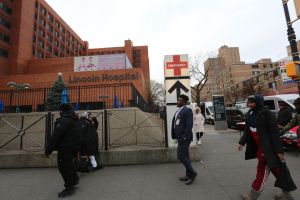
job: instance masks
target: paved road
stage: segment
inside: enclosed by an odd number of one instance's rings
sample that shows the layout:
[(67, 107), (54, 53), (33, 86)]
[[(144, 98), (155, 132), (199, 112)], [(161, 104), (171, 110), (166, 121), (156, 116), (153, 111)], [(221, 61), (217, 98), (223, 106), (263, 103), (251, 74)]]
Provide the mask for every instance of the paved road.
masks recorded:
[[(221, 133), (217, 133), (214, 131), (210, 131), (204, 135), (200, 151), (201, 161), (192, 163), (198, 173), (198, 177), (193, 185), (187, 186), (183, 183), (178, 181), (178, 177), (184, 175), (184, 170), (181, 164), (177, 163), (171, 164), (128, 166), (117, 166), (107, 167), (102, 170), (87, 174), (80, 174), (81, 180), (75, 195), (65, 199), (82, 200), (185, 200), (238, 200), (240, 192), (245, 192), (249, 190), (251, 182), (255, 175), (256, 160), (248, 161), (244, 161), (244, 153), (236, 151), (236, 144), (239, 138), (239, 133), (235, 131), (229, 131)], [(8, 169), (0, 170), (0, 200), (50, 200), (57, 199), (57, 194), (62, 188), (62, 181), (57, 169)], [(287, 152), (288, 163), (295, 181), (298, 186), (300, 186), (300, 154), (297, 158), (294, 152)], [(274, 179), (270, 174), (270, 178), (261, 198), (263, 200), (271, 200), (273, 195), (280, 190), (273, 187)], [(293, 195), (300, 197), (300, 190), (296, 190)]]

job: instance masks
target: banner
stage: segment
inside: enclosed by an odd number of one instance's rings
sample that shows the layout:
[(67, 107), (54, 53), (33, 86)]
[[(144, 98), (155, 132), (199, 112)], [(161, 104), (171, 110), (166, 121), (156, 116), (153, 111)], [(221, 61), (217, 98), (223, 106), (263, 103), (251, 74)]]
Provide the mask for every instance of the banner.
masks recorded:
[(91, 71), (107, 70), (124, 69), (128, 69), (132, 68), (132, 66), (126, 54), (111, 54), (107, 55), (96, 55), (90, 56), (74, 57), (74, 72)]

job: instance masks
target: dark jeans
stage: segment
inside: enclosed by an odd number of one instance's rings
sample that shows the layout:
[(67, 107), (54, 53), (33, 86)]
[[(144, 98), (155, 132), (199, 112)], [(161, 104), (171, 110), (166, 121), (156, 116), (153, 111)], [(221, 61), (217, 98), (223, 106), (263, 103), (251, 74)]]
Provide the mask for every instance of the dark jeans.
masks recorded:
[(196, 135), (197, 140), (201, 140), (199, 139), (203, 136), (203, 132), (197, 132)]
[(189, 147), (191, 142), (185, 142), (187, 143), (178, 144), (177, 152), (177, 156), (178, 158), (182, 163), (185, 166), (186, 170), (186, 177), (187, 175), (190, 179), (191, 178), (196, 176), (196, 173), (193, 168), (192, 168), (190, 159), (189, 154)]
[(75, 185), (78, 180), (78, 176), (77, 176), (73, 161), (75, 156), (75, 154), (68, 152), (61, 152), (59, 151), (57, 155), (57, 160), (59, 172), (60, 172), (64, 181), (64, 185), (66, 189), (71, 189)]

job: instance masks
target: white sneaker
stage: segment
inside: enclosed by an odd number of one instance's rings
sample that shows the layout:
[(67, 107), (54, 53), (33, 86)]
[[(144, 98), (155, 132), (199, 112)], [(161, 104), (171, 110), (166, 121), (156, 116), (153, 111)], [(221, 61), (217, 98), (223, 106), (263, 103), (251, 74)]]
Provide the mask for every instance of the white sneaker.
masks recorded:
[(198, 144), (201, 144), (201, 138), (198, 142)]

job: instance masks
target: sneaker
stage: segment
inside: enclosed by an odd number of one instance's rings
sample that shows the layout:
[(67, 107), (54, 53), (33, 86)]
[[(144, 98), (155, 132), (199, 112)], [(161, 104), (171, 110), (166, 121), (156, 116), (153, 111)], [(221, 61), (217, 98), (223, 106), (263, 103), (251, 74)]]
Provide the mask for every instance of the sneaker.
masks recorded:
[(201, 144), (201, 138), (198, 142), (198, 144)]
[(60, 198), (69, 197), (67, 196), (72, 196), (74, 193), (74, 189), (73, 188), (71, 189), (64, 189), (62, 192), (58, 193), (58, 197)]

